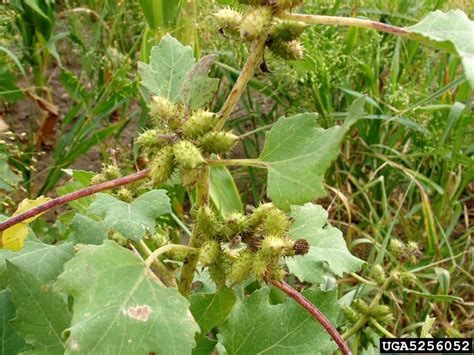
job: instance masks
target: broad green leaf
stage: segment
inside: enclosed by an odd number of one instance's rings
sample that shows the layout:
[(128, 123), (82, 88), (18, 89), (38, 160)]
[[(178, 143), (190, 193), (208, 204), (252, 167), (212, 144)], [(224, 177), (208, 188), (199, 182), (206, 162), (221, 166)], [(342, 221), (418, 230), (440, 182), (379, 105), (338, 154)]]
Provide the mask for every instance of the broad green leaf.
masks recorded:
[(213, 353), (213, 350), (217, 344), (217, 341), (210, 340), (207, 336), (204, 336), (200, 335), (196, 337), (196, 347), (193, 349), (192, 354), (195, 355), (208, 355)]
[(74, 232), (69, 238), (70, 241), (76, 244), (92, 244), (99, 245), (103, 243), (103, 241), (107, 239), (107, 233), (103, 223), (95, 221), (88, 217), (80, 214), (76, 214), (70, 225)]
[(218, 87), (219, 80), (215, 78), (209, 78), (208, 73), (216, 58), (216, 55), (207, 55), (199, 60), (188, 73), (180, 94), (181, 100), (186, 107), (192, 110), (204, 106), (210, 102)]
[(306, 113), (278, 120), (266, 137), (265, 145), (260, 158), (265, 164), (268, 170), (268, 195), (279, 208), (287, 209), (292, 205), (300, 205), (326, 195), (322, 184), (325, 172), (338, 155), (341, 142), (352, 124), (363, 114), (363, 108), (365, 101), (365, 96), (354, 101), (347, 118), (342, 126), (335, 126), (328, 129), (318, 128), (315, 125), (318, 115), (314, 113)]
[(65, 291), (74, 298), (72, 323), (68, 331), (69, 335), (66, 352), (70, 354), (78, 352), (86, 354), (144, 354), (152, 352), (160, 354), (189, 354), (195, 345), (194, 334), (200, 330), (189, 310), (189, 303), (176, 289), (160, 287), (153, 274), (146, 270), (144, 262), (132, 252), (107, 239), (101, 246), (82, 245), (75, 258), (65, 264), (65, 271), (59, 277), (56, 285), (58, 289)]
[[(228, 321), (219, 329), (222, 336), (222, 342), (229, 354), (280, 354), (284, 355), (291, 354), (332, 354), (336, 347), (331, 338), (319, 323), (304, 309), (293, 300), (288, 298), (284, 303), (273, 305), (269, 303), (269, 288), (265, 287), (253, 293), (243, 301), (239, 301), (234, 308)], [(308, 290), (303, 293), (334, 324), (339, 312), (336, 291), (324, 292), (320, 290)]]
[(13, 251), (6, 249), (0, 249), (0, 290), (1, 290), (5, 289), (8, 285), (7, 268), (6, 264), (6, 260), (17, 255), (17, 253)]
[(406, 28), (408, 31), (432, 41), (440, 43), (446, 49), (452, 52), (456, 52), (461, 58), (465, 73), (470, 84), (474, 89), (474, 21), (470, 20), (466, 14), (460, 10), (452, 10), (446, 13), (439, 10), (430, 13), (418, 23), (413, 26)]
[[(25, 239), (26, 239), (29, 233), (28, 224), (32, 222), (40, 216), (44, 212), (16, 224), (0, 233), (0, 248), (4, 249), (8, 249), (16, 251), (23, 249)], [(36, 207), (45, 203), (51, 199), (47, 197), (41, 196), (34, 200), (26, 199), (20, 202), (17, 210), (13, 213), (12, 217), (32, 209)]]
[(150, 64), (146, 64), (142, 62), (138, 62), (138, 69), (142, 79), (142, 85), (148, 89), (153, 94), (167, 98), (173, 102), (179, 102), (182, 88), (188, 73), (194, 65), (195, 61), (191, 47), (182, 45), (179, 41), (169, 35), (164, 36), (159, 45), (152, 48), (151, 53)]
[(122, 201), (110, 195), (102, 193), (97, 195), (96, 199), (89, 208), (89, 213), (104, 216), (104, 222), (107, 229), (112, 229), (117, 231), (127, 238), (139, 242), (144, 235), (146, 231), (153, 233), (156, 225), (155, 219), (160, 216), (171, 212), (170, 202), (165, 190), (152, 190), (140, 196), (130, 204)]
[(24, 249), (7, 259), (17, 267), (32, 274), (35, 278), (44, 283), (52, 282), (62, 272), (64, 263), (73, 257), (73, 245), (70, 243), (64, 243), (57, 246), (45, 244), (39, 241), (26, 241)]
[(12, 355), (17, 354), (23, 350), (25, 346), (24, 340), (17, 334), (12, 325), (11, 321), (15, 316), (15, 310), (13, 305), (11, 302), (9, 294), (6, 290), (0, 291), (0, 332), (1, 336), (0, 341), (0, 354), (10, 354)]
[(348, 250), (341, 231), (334, 227), (328, 224), (328, 213), (321, 206), (308, 203), (302, 206), (293, 206), (289, 215), (293, 218), (293, 223), (289, 231), (290, 237), (294, 239), (305, 238), (310, 244), (310, 249), (307, 255), (287, 259), (287, 264), (290, 271), (301, 281), (315, 283), (323, 282), (323, 273), (326, 268), (330, 271), (338, 276), (342, 276), (343, 272), (354, 272), (358, 270), (363, 263), (363, 261), (353, 256)]
[(211, 166), (210, 171), (210, 197), (215, 206), (222, 216), (225, 216), (231, 213), (238, 212), (242, 212), (242, 202), (237, 188), (233, 178), (228, 169), (224, 166)]
[(41, 281), (23, 268), (15, 264), (14, 259), (7, 261), (7, 266), (10, 283), (11, 298), (16, 310), (16, 316), (12, 323), (16, 331), (24, 338), (27, 343), (32, 345), (34, 350), (38, 353), (53, 354), (64, 354), (64, 340), (62, 336), (63, 331), (69, 326), (71, 317), (65, 298), (61, 295), (53, 290), (48, 284)]
[(220, 325), (226, 320), (232, 309), (236, 301), (236, 296), (233, 290), (223, 286), (215, 293), (209, 294), (203, 293), (199, 293), (192, 295), (190, 300), (191, 306), (191, 312), (200, 327), (202, 335), (206, 335), (213, 328)]

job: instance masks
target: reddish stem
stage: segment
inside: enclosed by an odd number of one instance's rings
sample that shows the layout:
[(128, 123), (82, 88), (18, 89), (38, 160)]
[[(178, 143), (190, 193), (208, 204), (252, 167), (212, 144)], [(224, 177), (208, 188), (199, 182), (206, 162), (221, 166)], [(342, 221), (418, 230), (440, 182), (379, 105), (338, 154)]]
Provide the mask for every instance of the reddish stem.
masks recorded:
[(8, 219), (0, 224), (0, 232), (1, 232), (21, 222), (44, 212), (48, 210), (62, 205), (78, 199), (87, 196), (106, 190), (129, 184), (148, 177), (150, 173), (150, 169), (145, 169), (138, 172), (119, 178), (85, 188), (51, 200), (30, 210), (26, 211)]
[(324, 314), (319, 311), (316, 306), (315, 306), (302, 295), (288, 284), (283, 281), (271, 280), (272, 284), (284, 292), (290, 297), (292, 298), (310, 313), (324, 328), (331, 336), (337, 344), (344, 355), (352, 355), (352, 353), (345, 341)]

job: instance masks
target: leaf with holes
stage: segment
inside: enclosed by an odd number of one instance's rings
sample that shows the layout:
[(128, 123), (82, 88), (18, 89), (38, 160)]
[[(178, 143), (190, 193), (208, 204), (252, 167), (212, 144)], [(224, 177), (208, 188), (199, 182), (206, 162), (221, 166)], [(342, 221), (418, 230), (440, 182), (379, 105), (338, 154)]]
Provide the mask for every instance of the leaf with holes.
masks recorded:
[(172, 288), (165, 288), (159, 285), (154, 275), (147, 270), (144, 262), (130, 251), (107, 239), (101, 246), (89, 245), (81, 245), (78, 254), (64, 266), (65, 272), (60, 275), (56, 284), (57, 288), (66, 292), (74, 298), (72, 323), (68, 330), (69, 336), (66, 344), (67, 352), (78, 352), (88, 354), (142, 354), (154, 352), (161, 354), (189, 354), (195, 345), (194, 336), (200, 330), (190, 313), (188, 301)]
[[(229, 354), (332, 354), (336, 348), (329, 335), (319, 323), (305, 310), (293, 300), (288, 297), (284, 303), (274, 305), (269, 303), (269, 287), (264, 287), (254, 293), (243, 301), (238, 302), (234, 308), (228, 321), (219, 329), (223, 344)], [(302, 293), (323, 312), (331, 322), (335, 323), (340, 309), (338, 304), (335, 290), (327, 292), (310, 289)]]
[(331, 163), (338, 155), (340, 145), (345, 135), (353, 123), (362, 116), (365, 97), (361, 97), (354, 102), (343, 125), (332, 127), (328, 129), (318, 128), (315, 125), (318, 115), (314, 113), (306, 113), (278, 120), (266, 137), (265, 145), (260, 158), (268, 170), (268, 195), (277, 206), (283, 209), (287, 209), (292, 205), (302, 204), (326, 195), (322, 184), (324, 175)]
[(470, 84), (474, 89), (474, 21), (470, 20), (466, 14), (460, 10), (452, 10), (446, 13), (439, 10), (430, 13), (418, 23), (406, 29), (414, 34), (421, 40), (425, 39), (429, 42), (433, 42), (439, 46), (451, 52), (456, 52), (461, 58), (465, 73)]
[(310, 250), (306, 255), (293, 258), (288, 258), (286, 262), (290, 272), (294, 274), (299, 280), (305, 282), (318, 283), (323, 282), (323, 274), (326, 269), (338, 276), (342, 276), (344, 272), (355, 272), (361, 267), (363, 261), (353, 256), (348, 250), (344, 239), (340, 230), (328, 224), (328, 213), (321, 206), (308, 203), (303, 206), (293, 206), (289, 215), (293, 218), (293, 223), (289, 231), (290, 238), (296, 239), (305, 238), (310, 244)]
[(170, 202), (165, 190), (152, 190), (140, 196), (129, 204), (107, 194), (98, 194), (96, 199), (91, 205), (88, 211), (91, 214), (104, 216), (104, 222), (107, 229), (115, 230), (119, 232), (126, 238), (139, 242), (147, 231), (153, 233), (156, 225), (155, 219), (160, 216), (171, 212)]

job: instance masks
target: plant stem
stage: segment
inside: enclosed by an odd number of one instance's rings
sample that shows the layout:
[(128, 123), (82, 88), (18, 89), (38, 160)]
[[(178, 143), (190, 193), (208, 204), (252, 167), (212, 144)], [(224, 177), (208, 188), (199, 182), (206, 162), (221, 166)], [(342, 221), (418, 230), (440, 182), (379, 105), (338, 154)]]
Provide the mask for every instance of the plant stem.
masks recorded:
[(49, 210), (81, 198), (87, 196), (103, 191), (122, 186), (147, 178), (150, 173), (150, 169), (145, 169), (138, 172), (122, 177), (82, 189), (60, 197), (55, 198), (30, 210), (26, 211), (8, 219), (0, 224), (0, 232), (1, 232), (15, 225)]
[(356, 322), (350, 329), (341, 335), (341, 336), (343, 339), (347, 339), (357, 332), (360, 329), (365, 325), (368, 319), (366, 316), (364, 316)]
[[(162, 262), (155, 257), (152, 261), (150, 265), (146, 265), (146, 269), (151, 269), (162, 282), (164, 286), (177, 288), (176, 280), (173, 273), (169, 270), (167, 268)], [(153, 253), (142, 239), (138, 245), (140, 249), (147, 257), (146, 263), (148, 262), (149, 258)]]
[[(186, 256), (182, 269), (178, 288), (180, 292), (184, 297), (189, 298), (191, 291), (194, 275), (199, 259), (199, 253), (193, 253)], [(209, 204), (209, 166), (206, 166), (206, 169), (204, 173), (197, 182), (196, 189), (196, 202), (194, 207), (197, 208)], [(192, 248), (199, 248), (202, 242), (202, 241), (194, 228), (193, 231), (189, 241), (188, 246)]]
[(298, 21), (313, 25), (321, 24), (324, 25), (330, 25), (345, 26), (374, 29), (383, 32), (385, 32), (404, 37), (413, 37), (413, 34), (404, 28), (394, 26), (371, 20), (362, 19), (350, 17), (326, 16), (319, 15), (297, 14), (282, 13), (276, 17), (288, 20)]
[(292, 298), (310, 313), (323, 327), (331, 336), (337, 344), (344, 355), (348, 355), (352, 354), (348, 346), (336, 329), (326, 317), (325, 315), (318, 310), (316, 306), (315, 306), (297, 291), (284, 281), (271, 280), (272, 284), (284, 292), (290, 297)]
[(377, 321), (376, 319), (372, 318), (371, 317), (370, 321), (379, 331), (387, 337), (390, 338), (395, 338), (397, 337), (390, 332)]
[(253, 74), (255, 69), (259, 64), (264, 53), (265, 46), (267, 35), (265, 34), (254, 40), (251, 46), (249, 55), (245, 64), (230, 93), (218, 114), (221, 117), (215, 128), (217, 130), (221, 130), (229, 118), (235, 106), (246, 87), (248, 82)]
[(190, 253), (195, 253), (199, 250), (185, 245), (175, 244), (168, 244), (157, 249), (150, 254), (147, 258), (145, 262), (147, 268), (149, 268), (153, 264), (157, 257), (163, 254), (174, 250), (179, 251), (186, 251)]
[(208, 160), (207, 162), (209, 165), (222, 166), (222, 165), (227, 166), (251, 166), (260, 168), (264, 168), (266, 167), (265, 163), (258, 159), (220, 159), (218, 160)]

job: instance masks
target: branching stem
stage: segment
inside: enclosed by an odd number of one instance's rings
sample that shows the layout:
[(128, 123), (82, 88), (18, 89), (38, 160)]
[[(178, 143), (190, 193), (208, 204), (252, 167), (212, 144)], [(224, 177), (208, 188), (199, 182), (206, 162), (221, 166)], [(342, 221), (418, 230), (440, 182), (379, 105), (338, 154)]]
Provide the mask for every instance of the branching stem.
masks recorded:
[(150, 173), (150, 169), (145, 169), (138, 172), (119, 178), (85, 188), (60, 197), (55, 198), (30, 210), (26, 211), (8, 219), (0, 224), (0, 232), (1, 232), (15, 225), (49, 210), (73, 201), (86, 196), (92, 195), (99, 192), (126, 185), (147, 178)]
[(297, 291), (284, 281), (271, 280), (272, 284), (284, 292), (298, 303), (310, 313), (323, 327), (330, 335), (337, 344), (344, 355), (351, 355), (352, 353), (348, 346), (334, 326), (332, 324), (321, 311), (308, 300)]
[(323, 25), (331, 25), (355, 27), (373, 29), (378, 31), (385, 32), (404, 37), (413, 37), (413, 34), (406, 29), (371, 20), (362, 19), (350, 17), (327, 16), (304, 14), (295, 14), (283, 13), (277, 16), (283, 19), (303, 22), (307, 24), (316, 25), (320, 24)]
[(266, 167), (265, 163), (258, 159), (221, 159), (219, 160), (209, 160), (206, 162), (210, 165), (221, 166), (250, 166), (260, 168), (264, 168)]
[(249, 55), (245, 64), (231, 91), (224, 104), (219, 112), (220, 119), (215, 128), (217, 130), (221, 130), (229, 118), (234, 108), (245, 89), (249, 80), (253, 74), (255, 69), (259, 64), (264, 53), (267, 35), (263, 35), (254, 40), (251, 46)]
[(165, 253), (172, 251), (183, 251), (194, 254), (197, 253), (198, 249), (190, 247), (185, 245), (175, 244), (169, 244), (164, 246), (163, 246), (153, 251), (147, 258), (145, 262), (147, 268), (150, 268), (156, 258)]

